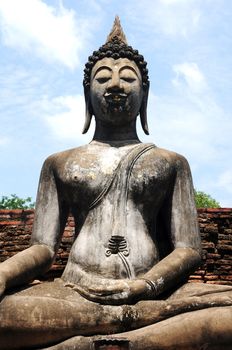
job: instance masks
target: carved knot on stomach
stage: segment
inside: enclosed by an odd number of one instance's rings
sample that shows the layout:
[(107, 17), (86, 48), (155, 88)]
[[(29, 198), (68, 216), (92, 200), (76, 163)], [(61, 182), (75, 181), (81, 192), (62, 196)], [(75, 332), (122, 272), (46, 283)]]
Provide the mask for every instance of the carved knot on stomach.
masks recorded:
[(126, 239), (122, 236), (118, 235), (112, 235), (108, 243), (108, 247), (106, 250), (105, 254), (106, 256), (110, 256), (112, 254), (116, 254), (121, 253), (125, 256), (127, 256), (129, 255), (129, 251), (127, 247), (127, 243)]

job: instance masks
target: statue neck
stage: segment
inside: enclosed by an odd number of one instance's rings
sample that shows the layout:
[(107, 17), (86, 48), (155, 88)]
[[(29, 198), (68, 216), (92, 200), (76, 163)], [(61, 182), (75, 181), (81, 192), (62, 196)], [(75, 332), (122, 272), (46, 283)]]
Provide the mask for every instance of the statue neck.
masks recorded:
[(131, 143), (131, 142), (136, 143), (140, 142), (136, 130), (136, 121), (134, 121), (127, 125), (119, 126), (115, 126), (110, 125), (98, 120), (96, 120), (96, 126), (94, 135), (93, 140), (98, 141), (107, 142), (114, 142), (121, 141)]

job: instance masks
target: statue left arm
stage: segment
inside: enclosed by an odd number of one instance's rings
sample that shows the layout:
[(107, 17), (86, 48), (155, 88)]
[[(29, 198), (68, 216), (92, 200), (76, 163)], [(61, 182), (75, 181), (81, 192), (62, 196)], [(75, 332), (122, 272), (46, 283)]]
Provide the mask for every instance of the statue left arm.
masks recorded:
[(199, 266), (201, 259), (201, 242), (194, 196), (191, 172), (188, 163), (184, 157), (177, 155), (175, 161), (175, 168), (176, 170), (174, 186), (161, 211), (164, 224), (166, 224), (167, 237), (171, 237), (171, 243), (173, 251), (163, 259), (142, 277), (150, 281), (156, 296), (167, 290), (174, 287), (184, 280)]

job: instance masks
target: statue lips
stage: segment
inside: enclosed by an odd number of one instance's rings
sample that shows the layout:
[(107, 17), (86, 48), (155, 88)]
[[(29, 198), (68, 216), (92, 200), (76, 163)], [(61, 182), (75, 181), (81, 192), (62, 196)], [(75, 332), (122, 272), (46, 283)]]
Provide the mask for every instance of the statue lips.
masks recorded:
[(106, 92), (104, 95), (106, 101), (110, 104), (117, 105), (121, 105), (125, 104), (127, 98), (127, 94), (123, 93), (115, 92)]

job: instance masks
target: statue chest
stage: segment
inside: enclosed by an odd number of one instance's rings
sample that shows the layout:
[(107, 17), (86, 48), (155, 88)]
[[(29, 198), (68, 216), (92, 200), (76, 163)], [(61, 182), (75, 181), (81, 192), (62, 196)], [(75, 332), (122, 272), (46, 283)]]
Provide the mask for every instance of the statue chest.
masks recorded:
[(68, 159), (62, 168), (59, 174), (59, 181), (60, 189), (71, 206), (86, 207), (86, 209), (105, 191), (104, 195), (110, 195), (113, 200), (117, 200), (125, 196), (136, 204), (141, 205), (151, 203), (158, 205), (166, 195), (172, 182), (173, 174), (173, 169), (167, 160), (158, 155), (156, 149), (150, 150), (139, 157), (132, 165), (129, 170), (126, 163), (119, 168), (119, 164), (122, 158), (125, 154), (127, 150), (109, 149), (102, 152), (82, 152), (79, 156)]
[[(79, 157), (68, 159), (62, 171), (59, 175), (61, 191), (69, 203), (77, 224), (76, 230), (78, 234), (70, 254), (70, 259), (83, 270), (93, 272), (111, 278), (123, 278), (128, 275), (126, 271), (130, 271), (131, 276), (135, 276), (147, 270), (157, 262), (159, 254), (155, 240), (154, 219), (168, 192), (173, 181), (174, 172), (170, 163), (163, 157), (159, 156), (155, 148), (144, 153), (139, 157), (125, 162), (120, 166), (123, 155), (116, 152), (91, 154), (83, 154)], [(119, 248), (127, 253), (126, 259), (128, 266), (124, 266), (118, 253)], [(123, 241), (117, 242), (111, 241), (116, 238), (123, 238)]]

